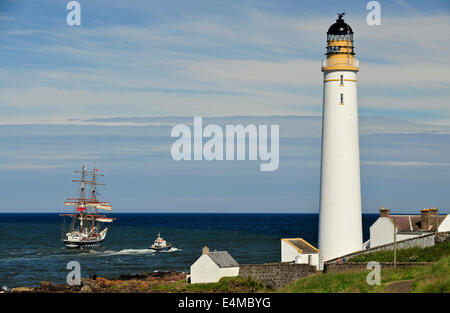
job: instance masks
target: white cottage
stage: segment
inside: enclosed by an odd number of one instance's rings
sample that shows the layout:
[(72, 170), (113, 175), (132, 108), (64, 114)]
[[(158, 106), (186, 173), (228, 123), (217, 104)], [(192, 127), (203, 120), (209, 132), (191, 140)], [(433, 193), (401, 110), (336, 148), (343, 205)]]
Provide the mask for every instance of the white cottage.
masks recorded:
[(217, 282), (223, 277), (238, 276), (239, 272), (239, 265), (233, 257), (226, 251), (214, 251), (210, 252), (208, 247), (205, 246), (202, 250), (202, 254), (199, 259), (192, 264), (190, 270), (190, 284), (201, 283), (208, 283)]
[(319, 250), (301, 238), (282, 238), (281, 241), (281, 262), (294, 262), (298, 264), (309, 264), (318, 267), (319, 263)]
[(380, 216), (370, 228), (370, 240), (364, 244), (366, 248), (371, 248), (391, 243), (394, 241), (394, 233), (395, 231), (397, 241), (399, 241), (432, 233), (437, 231), (442, 232), (450, 231), (450, 219), (449, 214), (444, 214), (438, 215), (438, 208), (428, 208), (421, 210), (421, 214), (411, 215), (391, 215), (390, 210), (383, 207), (380, 210)]

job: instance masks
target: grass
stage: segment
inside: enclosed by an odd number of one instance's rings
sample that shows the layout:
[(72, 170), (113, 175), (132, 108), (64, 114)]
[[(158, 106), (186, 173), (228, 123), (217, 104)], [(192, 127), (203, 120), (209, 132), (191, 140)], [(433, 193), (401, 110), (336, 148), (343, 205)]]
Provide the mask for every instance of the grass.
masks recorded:
[(441, 258), (437, 263), (430, 265), (393, 268), (382, 269), (381, 274), (381, 284), (371, 286), (365, 281), (369, 270), (365, 271), (338, 273), (317, 274), (301, 279), (282, 289), (277, 291), (281, 292), (329, 293), (352, 292), (364, 293), (368, 292), (375, 293), (383, 292), (387, 283), (402, 280), (414, 280), (410, 290), (413, 292), (428, 292), (450, 293), (450, 269), (449, 271), (450, 256), (448, 255)]
[(216, 283), (200, 284), (189, 284), (183, 287), (179, 292), (222, 292), (247, 293), (263, 291), (266, 288), (260, 283), (251, 278), (233, 277), (223, 277), (220, 281)]
[(187, 283), (183, 280), (159, 283), (158, 284), (135, 281), (128, 281), (128, 284), (121, 281), (114, 282), (109, 287), (109, 292), (161, 292), (168, 293), (191, 292), (193, 293), (198, 292), (241, 293), (250, 293), (264, 291), (265, 287), (260, 283), (251, 278), (231, 277), (224, 277), (218, 283), (198, 284), (191, 284)]
[(419, 275), (416, 277), (412, 286), (412, 292), (437, 293), (450, 293), (450, 273), (449, 269), (450, 257), (448, 256), (442, 258), (437, 264), (430, 266), (426, 266), (422, 272), (417, 274)]
[[(397, 250), (397, 262), (433, 262), (438, 260), (450, 253), (450, 242), (443, 243), (437, 244), (431, 247), (422, 248), (416, 247), (405, 249), (401, 249)], [(372, 253), (358, 256), (350, 259), (349, 262), (368, 262), (372, 261), (385, 262), (393, 262), (393, 251), (379, 251)]]

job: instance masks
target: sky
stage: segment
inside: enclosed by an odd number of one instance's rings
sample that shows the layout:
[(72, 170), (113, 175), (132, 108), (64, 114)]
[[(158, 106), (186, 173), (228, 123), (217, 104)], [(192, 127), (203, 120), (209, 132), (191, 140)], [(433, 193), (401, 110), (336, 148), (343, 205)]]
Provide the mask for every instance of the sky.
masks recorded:
[[(319, 202), (320, 146), (322, 103), (322, 75), (320, 67), (325, 51), (327, 29), (335, 21), (337, 12), (345, 11), (345, 20), (354, 30), (356, 58), (361, 62), (358, 80), (362, 195), (363, 213), (376, 213), (382, 205), (400, 213), (417, 213), (423, 207), (438, 207), (443, 212), (450, 212), (450, 102), (450, 60), (450, 5), (448, 1), (381, 1), (381, 25), (369, 26), (366, 21), (368, 1), (138, 1), (81, 1), (81, 26), (66, 25), (67, 1), (47, 0), (12, 1), (0, 0), (0, 212), (60, 212), (65, 198), (76, 194), (73, 171), (85, 163), (90, 167), (95, 165), (104, 172), (102, 198), (111, 202), (116, 212), (272, 212), (317, 213)], [(276, 172), (260, 172), (259, 161), (174, 161), (170, 154), (172, 127), (179, 123), (192, 124), (194, 116), (204, 116), (204, 124), (280, 124), (280, 165)]]

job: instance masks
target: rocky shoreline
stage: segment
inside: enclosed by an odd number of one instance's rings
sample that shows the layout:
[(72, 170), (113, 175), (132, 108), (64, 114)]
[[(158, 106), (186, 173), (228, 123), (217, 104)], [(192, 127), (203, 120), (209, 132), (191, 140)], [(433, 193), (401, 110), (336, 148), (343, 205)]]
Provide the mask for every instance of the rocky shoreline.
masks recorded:
[(7, 291), (7, 293), (110, 293), (114, 292), (125, 293), (148, 292), (182, 292), (183, 287), (190, 285), (186, 281), (186, 273), (181, 273), (173, 271), (162, 272), (142, 273), (127, 275), (122, 275), (117, 278), (109, 279), (101, 277), (81, 278), (81, 284), (73, 286), (66, 284), (56, 284), (46, 281), (42, 281), (39, 287), (17, 287)]

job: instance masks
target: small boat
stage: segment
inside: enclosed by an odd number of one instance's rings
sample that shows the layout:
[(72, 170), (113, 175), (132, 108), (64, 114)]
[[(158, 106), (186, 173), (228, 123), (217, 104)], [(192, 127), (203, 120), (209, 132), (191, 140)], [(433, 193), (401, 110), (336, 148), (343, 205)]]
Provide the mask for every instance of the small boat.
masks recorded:
[(154, 243), (148, 248), (157, 251), (166, 251), (173, 247), (172, 246), (171, 244), (166, 242), (161, 236), (160, 238), (160, 233), (158, 233), (158, 236)]

